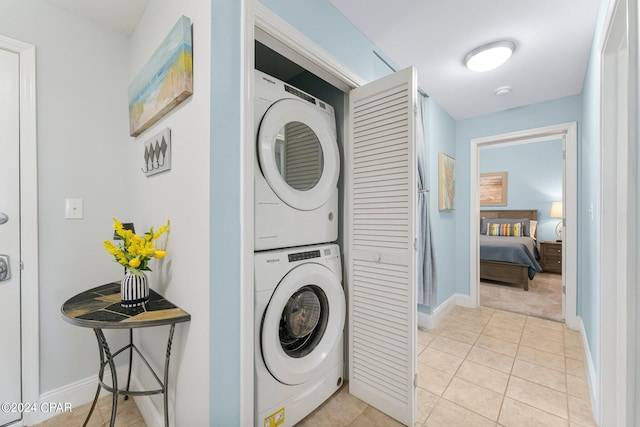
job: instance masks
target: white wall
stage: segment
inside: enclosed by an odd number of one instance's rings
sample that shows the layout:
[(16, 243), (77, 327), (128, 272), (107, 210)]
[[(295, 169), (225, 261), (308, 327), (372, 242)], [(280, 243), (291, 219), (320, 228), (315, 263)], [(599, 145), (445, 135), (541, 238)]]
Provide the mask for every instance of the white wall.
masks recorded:
[[(123, 215), (128, 209), (125, 195), (126, 181), (121, 159), (128, 135), (126, 86), (128, 77), (128, 38), (39, 0), (3, 0), (0, 4), (0, 33), (4, 35), (36, 46), (38, 137), (38, 151), (40, 314), (40, 393), (46, 393), (96, 374), (98, 367), (97, 346), (93, 331), (69, 325), (60, 316), (60, 306), (68, 298), (81, 291), (119, 278), (122, 272), (102, 247), (102, 241), (112, 236), (111, 215)], [(84, 220), (64, 220), (64, 197), (84, 198)]]
[[(158, 227), (170, 218), (171, 228), (168, 243), (168, 256), (160, 263), (152, 261), (151, 287), (191, 314), (193, 320), (176, 328), (171, 363), (170, 417), (175, 407), (175, 426), (203, 426), (209, 424), (209, 197), (210, 93), (210, 37), (211, 19), (210, 2), (195, 0), (181, 1), (151, 0), (131, 38), (130, 65), (128, 81), (132, 81), (154, 52), (181, 15), (189, 17), (193, 23), (194, 94), (137, 138), (130, 138), (126, 148), (124, 165), (128, 179), (130, 210), (129, 220), (134, 222), (138, 232), (143, 232), (151, 226)], [(171, 128), (172, 148), (172, 170), (147, 178), (140, 170), (144, 148), (142, 143), (166, 127)], [(168, 327), (149, 330), (136, 334), (143, 352), (150, 354), (155, 369), (162, 373)], [(149, 387), (154, 385), (147, 376), (144, 381)], [(161, 410), (161, 398), (153, 400)]]
[[(135, 223), (138, 232), (172, 219), (172, 230), (168, 245), (169, 254), (163, 262), (152, 266), (155, 271), (150, 275), (152, 287), (192, 314), (192, 322), (177, 327), (172, 351), (170, 400), (172, 425), (209, 425), (209, 235), (210, 3), (194, 0), (177, 2), (152, 0), (132, 37), (127, 37), (40, 0), (4, 0), (0, 4), (0, 34), (35, 45), (37, 54), (40, 277), (40, 333), (41, 367), (40, 394), (50, 394), (96, 374), (98, 358), (93, 331), (66, 324), (60, 314), (60, 306), (66, 299), (82, 290), (121, 278), (122, 270), (102, 248), (102, 241), (112, 235), (112, 215)], [(192, 18), (194, 43), (194, 95), (138, 138), (129, 138), (127, 87), (182, 14)], [(172, 129), (172, 170), (147, 179), (140, 170), (144, 141), (166, 126)], [(136, 332), (136, 337), (144, 351), (155, 352), (152, 363), (159, 373), (163, 368), (168, 327)], [(84, 198), (84, 220), (64, 220), (64, 197)], [(123, 332), (107, 335), (113, 348), (124, 341)]]

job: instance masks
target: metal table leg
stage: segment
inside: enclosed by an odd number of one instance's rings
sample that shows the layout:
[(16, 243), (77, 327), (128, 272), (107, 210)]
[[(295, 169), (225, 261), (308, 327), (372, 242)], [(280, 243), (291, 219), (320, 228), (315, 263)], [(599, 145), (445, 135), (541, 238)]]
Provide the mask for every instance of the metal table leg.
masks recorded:
[[(98, 343), (100, 362), (99, 379), (101, 383), (104, 371), (104, 352), (102, 347), (100, 343), (100, 339), (98, 335), (98, 330), (94, 329)], [(101, 389), (101, 384), (99, 383), (89, 412), (83, 424), (83, 427), (87, 426), (88, 422), (92, 415), (97, 403)]]
[(110, 427), (114, 427), (117, 410), (117, 402), (118, 392), (116, 367), (110, 350), (105, 337), (101, 329), (97, 328), (94, 331), (98, 342), (100, 359), (99, 382), (91, 408), (83, 425), (85, 427), (94, 411), (100, 393), (100, 389), (106, 387), (103, 380), (104, 374), (104, 369), (107, 364), (109, 365), (111, 371), (112, 383), (112, 395), (113, 393)]
[[(126, 389), (127, 393), (130, 389), (130, 384), (132, 368), (133, 350), (133, 329), (129, 329), (129, 365), (127, 381)], [(125, 395), (124, 400), (128, 400), (129, 396), (130, 395)]]
[(164, 397), (164, 411), (165, 427), (169, 427), (168, 414), (168, 386), (169, 366), (171, 349), (173, 336), (174, 334), (175, 324), (172, 324), (170, 330), (167, 345), (166, 358), (165, 362), (164, 381), (163, 389)]
[[(109, 427), (114, 427), (117, 413), (117, 399), (119, 394), (123, 394), (125, 399), (129, 396), (147, 396), (157, 394), (164, 394), (163, 398), (164, 408), (164, 423), (165, 427), (169, 427), (168, 404), (168, 393), (169, 367), (172, 343), (175, 328), (175, 324), (171, 324), (167, 344), (165, 363), (165, 368), (163, 381), (161, 381), (144, 356), (133, 343), (132, 334), (132, 329), (130, 329), (130, 343), (114, 353), (111, 352), (102, 330), (98, 328), (94, 329), (98, 343), (100, 359), (99, 382), (91, 408), (83, 426), (86, 427), (91, 416), (96, 406), (102, 387), (113, 394), (113, 399), (111, 415)], [(132, 367), (133, 351), (134, 349), (142, 361), (147, 367), (157, 382), (160, 388), (154, 390), (140, 391), (129, 391)], [(127, 385), (125, 390), (119, 390), (115, 363), (114, 358), (129, 348), (129, 369), (127, 381)], [(104, 383), (104, 370), (108, 364), (111, 370), (112, 384), (111, 387)]]

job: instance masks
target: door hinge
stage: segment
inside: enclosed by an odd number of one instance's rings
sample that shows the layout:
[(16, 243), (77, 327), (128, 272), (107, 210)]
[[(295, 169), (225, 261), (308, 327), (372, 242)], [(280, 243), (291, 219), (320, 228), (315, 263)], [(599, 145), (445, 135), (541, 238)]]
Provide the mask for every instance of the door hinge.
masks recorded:
[(414, 251), (417, 251), (418, 249), (418, 239), (416, 238), (414, 238)]
[(563, 285), (562, 288), (562, 293), (566, 295), (566, 285)]
[(417, 387), (418, 374), (415, 374), (414, 377), (414, 388), (418, 388)]

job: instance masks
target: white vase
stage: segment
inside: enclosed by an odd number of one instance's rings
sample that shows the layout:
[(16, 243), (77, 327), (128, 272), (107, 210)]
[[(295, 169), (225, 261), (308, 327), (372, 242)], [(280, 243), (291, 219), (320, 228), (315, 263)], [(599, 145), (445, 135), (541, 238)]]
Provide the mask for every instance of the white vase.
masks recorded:
[(121, 307), (136, 307), (144, 305), (149, 300), (149, 289), (147, 277), (141, 272), (141, 277), (127, 270), (121, 284)]

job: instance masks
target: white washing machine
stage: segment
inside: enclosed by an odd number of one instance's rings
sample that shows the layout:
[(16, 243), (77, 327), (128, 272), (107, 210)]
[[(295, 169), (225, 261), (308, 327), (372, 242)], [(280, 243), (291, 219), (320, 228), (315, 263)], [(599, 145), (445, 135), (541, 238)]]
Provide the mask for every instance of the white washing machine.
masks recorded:
[(255, 251), (331, 242), (337, 240), (338, 228), (338, 191), (337, 184), (340, 171), (340, 158), (337, 143), (335, 114), (332, 106), (260, 71), (255, 70), (255, 117), (254, 126), (257, 145), (255, 165)]
[(339, 248), (336, 244), (326, 244), (271, 251), (260, 252), (255, 254), (255, 422), (255, 426), (291, 426), (312, 412), (341, 386), (343, 379), (343, 331), (345, 320), (345, 297), (341, 282), (342, 278)]

